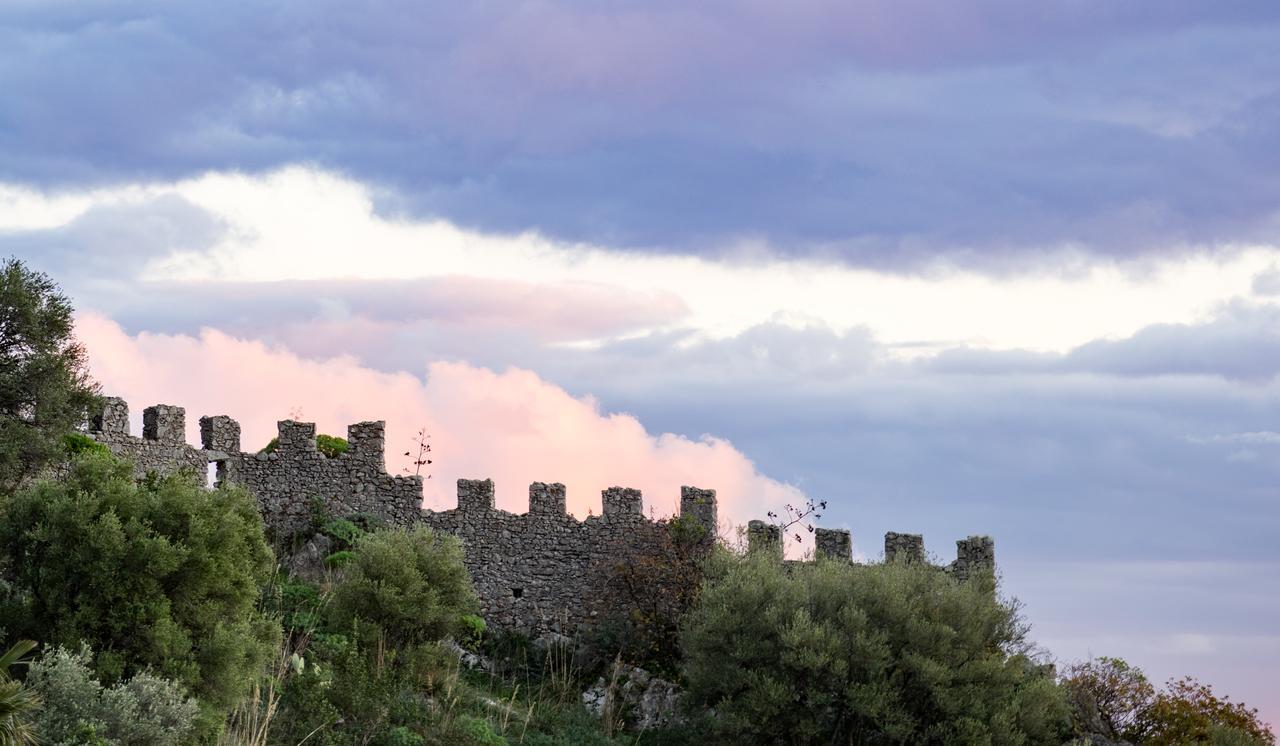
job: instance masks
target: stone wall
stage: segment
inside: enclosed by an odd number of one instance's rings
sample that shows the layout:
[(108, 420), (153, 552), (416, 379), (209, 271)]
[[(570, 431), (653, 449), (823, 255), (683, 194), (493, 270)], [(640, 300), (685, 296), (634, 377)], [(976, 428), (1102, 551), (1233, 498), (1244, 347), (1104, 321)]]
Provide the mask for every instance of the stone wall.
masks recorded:
[(228, 417), (202, 419), (202, 432), (215, 436), (205, 443), (205, 449), (223, 454), (217, 472), (219, 481), (246, 486), (258, 499), (265, 523), (279, 536), (307, 528), (317, 508), (334, 517), (364, 513), (397, 525), (409, 526), (421, 519), (422, 478), (418, 476), (395, 476), (387, 474), (384, 461), (385, 423), (380, 421), (355, 424), (348, 427), (349, 451), (330, 457), (317, 450), (315, 424), (290, 421), (278, 422), (278, 445), (272, 453), (247, 453), (240, 451), (238, 442), (216, 438), (218, 433), (238, 433), (239, 426)]
[(131, 435), (128, 406), (122, 399), (108, 398), (101, 413), (91, 419), (90, 434), (118, 456), (133, 462), (136, 477), (142, 478), (149, 471), (165, 474), (184, 469), (190, 470), (203, 480), (210, 460), (209, 454), (188, 445), (185, 439), (185, 410), (180, 407), (157, 405), (144, 410), (143, 437)]
[[(616, 557), (620, 547), (634, 548), (657, 544), (662, 527), (644, 516), (641, 491), (616, 486), (602, 491), (603, 514), (580, 521), (566, 513), (566, 494), (564, 484), (530, 484), (528, 511), (520, 514), (494, 509), (494, 484), (489, 480), (459, 480), (457, 509), (439, 512), (424, 511), (423, 520), (431, 527), (454, 534), (463, 542), (467, 567), (481, 600), (486, 620), (502, 628), (571, 630), (590, 619), (592, 581), (600, 564)], [(682, 513), (714, 533), (715, 492), (685, 486), (682, 490)]]
[[(278, 422), (278, 444), (273, 453), (248, 453), (241, 450), (239, 423), (224, 415), (200, 419), (201, 448), (185, 443), (185, 412), (181, 407), (158, 405), (144, 410), (142, 438), (130, 434), (128, 405), (111, 397), (90, 424), (90, 434), (120, 456), (132, 461), (139, 478), (149, 472), (165, 474), (187, 469), (203, 477), (212, 462), (218, 483), (243, 485), (257, 498), (266, 526), (279, 537), (307, 528), (317, 509), (335, 517), (364, 513), (402, 527), (421, 523), (457, 536), (464, 544), (465, 560), (490, 624), (504, 629), (571, 629), (590, 619), (590, 585), (596, 565), (618, 555), (619, 548), (636, 548), (658, 540), (662, 526), (645, 517), (641, 492), (617, 486), (602, 491), (602, 515), (579, 520), (567, 514), (565, 488), (562, 484), (530, 484), (528, 512), (519, 514), (496, 510), (491, 480), (458, 480), (457, 507), (442, 512), (421, 509), (423, 480), (417, 476), (393, 476), (386, 473), (384, 422), (364, 422), (348, 427), (349, 451), (329, 458), (317, 449), (315, 424), (290, 421)], [(988, 537), (971, 537), (957, 542), (957, 560), (943, 569), (964, 580), (979, 569), (995, 567), (994, 542)], [(716, 491), (683, 486), (680, 512), (714, 536), (718, 525)], [(885, 561), (926, 561), (922, 536), (889, 532), (885, 537)], [(848, 530), (815, 530), (815, 551), (822, 556), (851, 561), (852, 542)], [(753, 520), (748, 527), (749, 547), (782, 553), (779, 527)]]

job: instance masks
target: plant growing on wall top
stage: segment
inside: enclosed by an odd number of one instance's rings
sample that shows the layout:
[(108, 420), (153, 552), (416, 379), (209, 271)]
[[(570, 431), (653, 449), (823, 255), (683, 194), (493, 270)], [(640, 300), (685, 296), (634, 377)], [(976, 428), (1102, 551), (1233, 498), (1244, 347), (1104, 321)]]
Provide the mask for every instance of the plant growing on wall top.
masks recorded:
[[(424, 426), (417, 433), (414, 439), (414, 443), (417, 447), (416, 459), (412, 462), (414, 467), (412, 474), (416, 476), (421, 476), (422, 468), (433, 463), (430, 457), (431, 451), (431, 446), (427, 441), (431, 437)], [(414, 455), (412, 448), (411, 450), (404, 453), (406, 457)], [(407, 466), (403, 471), (410, 473)], [(432, 475), (428, 474), (425, 478), (430, 479)]]
[[(328, 458), (334, 458), (341, 454), (349, 451), (349, 444), (346, 439), (325, 434), (317, 434), (316, 439), (317, 449)], [(279, 447), (279, 437), (272, 439), (259, 453), (272, 453)]]
[[(826, 509), (827, 505), (826, 500), (818, 501), (809, 498), (803, 506), (794, 506), (788, 503), (784, 507), (785, 517), (772, 511), (767, 512), (768, 519), (780, 528), (779, 535), (785, 537), (796, 525), (802, 525), (810, 535), (815, 532), (815, 527), (812, 521), (819, 519), (822, 514), (817, 511)], [(802, 536), (797, 530), (791, 537), (798, 543), (802, 541)]]

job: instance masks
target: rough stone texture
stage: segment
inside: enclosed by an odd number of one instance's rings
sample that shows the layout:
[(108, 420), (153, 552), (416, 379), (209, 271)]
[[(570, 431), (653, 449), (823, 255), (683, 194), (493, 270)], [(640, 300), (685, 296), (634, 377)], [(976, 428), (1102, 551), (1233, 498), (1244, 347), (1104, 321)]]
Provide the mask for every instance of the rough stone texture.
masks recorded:
[[(353, 424), (348, 429), (349, 452), (330, 458), (317, 451), (315, 424), (279, 421), (278, 447), (270, 454), (242, 452), (239, 423), (225, 415), (200, 418), (201, 449), (185, 443), (185, 411), (180, 407), (161, 405), (145, 409), (143, 438), (130, 435), (128, 404), (110, 397), (90, 425), (90, 434), (119, 456), (133, 461), (137, 476), (191, 470), (202, 479), (210, 463), (217, 464), (218, 483), (243, 485), (257, 498), (266, 526), (281, 537), (307, 528), (317, 506), (333, 517), (364, 513), (397, 525), (425, 524), (459, 537), (489, 626), (506, 629), (569, 631), (590, 620), (591, 568), (617, 558), (619, 551), (655, 546), (664, 526), (645, 517), (640, 491), (617, 486), (602, 491), (602, 514), (580, 521), (567, 514), (563, 484), (530, 484), (528, 513), (518, 514), (495, 510), (493, 483), (489, 480), (458, 480), (457, 508), (436, 512), (422, 510), (422, 477), (388, 475), (385, 468), (385, 427), (382, 421)], [(957, 560), (944, 569), (964, 580), (979, 568), (994, 569), (994, 542), (988, 537), (971, 537), (957, 542)], [(681, 489), (681, 514), (706, 528), (709, 538), (717, 535), (718, 510), (715, 491), (686, 486)], [(925, 561), (922, 536), (890, 533), (885, 536), (885, 560)], [(816, 552), (848, 561), (851, 556), (851, 537), (847, 531), (817, 529)], [(749, 547), (783, 555), (780, 527), (752, 520), (748, 528)], [(320, 555), (325, 549), (317, 545), (311, 554)]]
[(718, 515), (716, 493), (715, 489), (702, 489), (684, 485), (681, 489), (681, 516), (692, 516), (701, 525), (712, 529), (709, 533), (709, 537), (714, 537), (717, 532), (713, 529), (718, 526)]
[(747, 524), (748, 552), (767, 551), (783, 556), (783, 547), (780, 527), (760, 520), (752, 520)]
[(241, 433), (239, 423), (226, 415), (206, 416), (200, 419), (201, 439), (205, 449), (226, 454), (239, 452)]
[(947, 569), (955, 575), (959, 580), (966, 580), (974, 573), (981, 571), (995, 571), (995, 552), (994, 539), (987, 536), (971, 536), (957, 541), (957, 559)]
[(828, 558), (848, 561), (852, 561), (852, 541), (850, 532), (846, 530), (817, 528), (815, 532), (815, 555)]
[(884, 555), (886, 563), (896, 561), (924, 563), (925, 557), (923, 535), (914, 534), (903, 534), (889, 531), (885, 536), (885, 541)]
[(290, 575), (309, 582), (318, 582), (324, 578), (326, 573), (325, 559), (332, 553), (332, 543), (328, 536), (321, 534), (316, 534), (298, 551), (292, 554), (283, 564)]
[(341, 516), (363, 513), (378, 517), (395, 525), (411, 525), (420, 519), (422, 496), (422, 478), (418, 476), (393, 476), (386, 473), (384, 462), (384, 423), (380, 421), (355, 424), (348, 427), (349, 450), (330, 459), (317, 449), (315, 424), (281, 420), (278, 424), (278, 445), (274, 452), (253, 454), (237, 451), (226, 452), (218, 470), (219, 480), (247, 487), (257, 498), (266, 523), (278, 536), (305, 529), (320, 506), (328, 515)]
[(602, 677), (582, 695), (583, 705), (598, 718), (607, 718), (625, 721), (629, 727), (641, 731), (681, 723), (680, 706), (683, 692), (676, 684), (652, 675), (643, 669), (615, 661), (608, 677)]
[(183, 435), (185, 412), (181, 407), (160, 405), (144, 409), (144, 433), (142, 438), (131, 435), (128, 404), (117, 398), (106, 398), (102, 412), (92, 419), (90, 434), (117, 455), (134, 463), (135, 476), (142, 479), (149, 471), (164, 475), (187, 469), (203, 481), (209, 459), (203, 451), (187, 445)]
[[(621, 541), (634, 546), (655, 539), (656, 532), (664, 529), (643, 516), (641, 492), (616, 486), (602, 491), (603, 515), (577, 520), (565, 512), (565, 487), (561, 484), (532, 483), (529, 488), (529, 511), (522, 515), (494, 509), (493, 484), (490, 480), (464, 480), (458, 480), (458, 508), (439, 512), (424, 511), (422, 520), (433, 528), (455, 534), (463, 542), (467, 567), (482, 603), (483, 615), (489, 624), (502, 628), (532, 630), (571, 630), (590, 620), (588, 598), (594, 564), (608, 559)], [(707, 513), (694, 513), (695, 519)]]

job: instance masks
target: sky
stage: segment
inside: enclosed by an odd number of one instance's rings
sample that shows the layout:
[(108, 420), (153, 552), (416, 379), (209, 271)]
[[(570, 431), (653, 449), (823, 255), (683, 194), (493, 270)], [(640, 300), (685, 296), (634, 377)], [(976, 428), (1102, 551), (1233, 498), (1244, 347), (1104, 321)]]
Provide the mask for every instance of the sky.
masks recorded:
[(598, 512), (601, 488), (638, 486), (655, 516), (674, 511), (682, 483), (717, 489), (727, 524), (811, 499), (828, 501), (820, 525), (851, 529), (859, 557), (877, 560), (886, 530), (917, 532), (942, 563), (967, 534), (994, 535), (1006, 594), (1020, 599), (1036, 640), (1061, 663), (1103, 655), (1125, 657), (1157, 681), (1193, 674), (1280, 724), (1280, 142), (1280, 6), (1273, 2), (905, 1), (394, 2), (134, 3), (9, 0), (0, 7), (0, 248), (56, 278), (79, 308), (78, 333), (102, 387), (141, 408), (160, 401), (187, 407), (190, 433), (201, 414), (230, 414), (244, 423), (246, 447), (267, 443), (278, 420), (298, 415), (339, 436), (352, 421), (386, 419), (394, 472), (424, 427), (436, 454), (424, 504), (448, 509), (457, 477), (494, 477), (499, 506), (521, 512), (530, 480), (565, 482), (574, 513)]

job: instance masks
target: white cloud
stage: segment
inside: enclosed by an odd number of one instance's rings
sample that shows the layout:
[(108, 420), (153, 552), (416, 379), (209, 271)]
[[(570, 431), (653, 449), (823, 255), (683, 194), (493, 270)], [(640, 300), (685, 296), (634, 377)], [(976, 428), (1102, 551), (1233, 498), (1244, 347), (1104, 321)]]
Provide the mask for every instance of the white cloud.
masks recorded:
[(1271, 431), (1256, 431), (1203, 436), (1188, 436), (1186, 440), (1197, 445), (1230, 444), (1280, 445), (1280, 433)]
[(32, 229), (65, 223), (93, 205), (175, 195), (208, 212), (228, 229), (212, 248), (174, 252), (151, 260), (140, 279), (263, 282), (280, 280), (422, 278), (455, 275), (538, 283), (581, 282), (677, 295), (689, 306), (690, 316), (680, 322), (711, 338), (729, 337), (770, 319), (801, 326), (817, 321), (839, 332), (864, 326), (896, 357), (912, 357), (953, 346), (1062, 352), (1092, 340), (1127, 336), (1150, 324), (1203, 322), (1230, 298), (1253, 296), (1254, 278), (1280, 257), (1278, 248), (1255, 247), (1219, 254), (1145, 261), (1141, 267), (1094, 259), (1069, 269), (1000, 277), (940, 267), (924, 275), (896, 274), (814, 261), (766, 259), (732, 263), (693, 257), (608, 251), (606, 247), (559, 243), (532, 233), (497, 235), (465, 230), (444, 221), (415, 221), (379, 216), (374, 209), (376, 193), (371, 187), (315, 168), (295, 166), (257, 177), (223, 171), (179, 182), (72, 195), (38, 194), (0, 185), (0, 226)]

